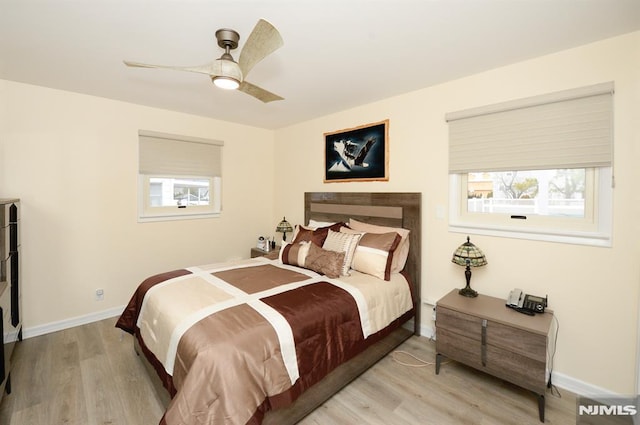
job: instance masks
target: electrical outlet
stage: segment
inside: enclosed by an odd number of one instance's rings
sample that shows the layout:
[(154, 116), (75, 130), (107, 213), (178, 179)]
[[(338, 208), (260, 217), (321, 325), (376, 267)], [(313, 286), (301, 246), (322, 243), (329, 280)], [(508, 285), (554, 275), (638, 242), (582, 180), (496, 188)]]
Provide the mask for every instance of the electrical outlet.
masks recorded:
[(95, 294), (95, 299), (96, 301), (100, 301), (104, 300), (104, 290), (102, 289), (96, 289)]

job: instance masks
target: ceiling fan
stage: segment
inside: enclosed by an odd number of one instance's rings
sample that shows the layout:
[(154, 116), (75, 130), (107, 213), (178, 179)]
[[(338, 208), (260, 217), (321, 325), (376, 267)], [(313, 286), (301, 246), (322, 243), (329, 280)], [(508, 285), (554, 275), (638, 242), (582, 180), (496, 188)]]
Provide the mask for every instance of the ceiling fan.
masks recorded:
[(241, 51), (238, 62), (231, 56), (230, 51), (237, 48), (240, 36), (235, 30), (223, 28), (216, 31), (217, 45), (226, 50), (221, 57), (210, 63), (205, 65), (189, 67), (183, 67), (148, 64), (124, 60), (125, 65), (131, 67), (154, 68), (168, 69), (205, 74), (209, 75), (215, 85), (224, 89), (237, 89), (266, 103), (278, 100), (283, 100), (283, 98), (257, 86), (245, 80), (246, 76), (255, 65), (283, 45), (283, 40), (275, 27), (264, 19), (260, 19), (249, 36)]

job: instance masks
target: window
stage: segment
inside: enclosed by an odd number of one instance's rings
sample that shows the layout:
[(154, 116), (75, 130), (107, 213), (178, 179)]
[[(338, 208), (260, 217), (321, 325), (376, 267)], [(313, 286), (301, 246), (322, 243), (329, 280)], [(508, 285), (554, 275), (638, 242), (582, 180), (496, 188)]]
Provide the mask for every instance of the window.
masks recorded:
[(607, 83), (527, 99), (447, 114), (449, 124), (450, 184), (450, 231), (604, 246), (611, 246), (612, 184), (612, 154), (613, 136), (612, 103), (613, 83)]
[(221, 156), (222, 142), (198, 138), (159, 133), (140, 130), (139, 135), (139, 221), (152, 221), (191, 218), (204, 218), (218, 216), (221, 210)]
[[(584, 218), (590, 213), (586, 207), (585, 192), (591, 194), (593, 189), (592, 170), (582, 169), (536, 170), (475, 173), (468, 173), (465, 186), (467, 198), (467, 205), (466, 210), (470, 213), (500, 213), (509, 214), (518, 218), (524, 216)], [(587, 183), (587, 174), (590, 175)]]

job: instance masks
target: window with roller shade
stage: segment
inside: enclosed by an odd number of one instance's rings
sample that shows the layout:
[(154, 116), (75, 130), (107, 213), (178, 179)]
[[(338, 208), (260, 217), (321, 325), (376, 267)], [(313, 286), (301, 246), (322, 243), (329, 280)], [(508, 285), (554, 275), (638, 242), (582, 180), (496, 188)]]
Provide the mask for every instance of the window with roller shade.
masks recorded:
[(447, 114), (449, 129), (450, 219), (450, 230), (454, 231), (604, 246), (611, 246), (611, 228), (613, 171), (613, 82), (585, 87)]
[(187, 218), (203, 218), (219, 216), (221, 210), (221, 159), (223, 142), (200, 138), (139, 130), (139, 221), (151, 221)]

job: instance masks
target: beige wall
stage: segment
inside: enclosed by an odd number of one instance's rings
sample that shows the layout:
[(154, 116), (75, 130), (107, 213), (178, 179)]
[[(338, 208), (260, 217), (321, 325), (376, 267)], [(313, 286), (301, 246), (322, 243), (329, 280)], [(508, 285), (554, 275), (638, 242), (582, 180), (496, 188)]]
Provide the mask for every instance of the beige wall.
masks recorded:
[[(0, 196), (19, 196), (22, 200), (23, 299), (26, 329), (122, 306), (140, 280), (153, 273), (184, 266), (246, 256), (257, 235), (270, 233), (283, 214), (294, 224), (303, 219), (302, 203), (304, 191), (417, 191), (423, 193), (423, 299), (434, 300), (464, 283), (462, 270), (450, 262), (450, 255), (466, 235), (449, 233), (446, 218), (439, 218), (437, 210), (448, 208), (447, 139), (446, 112), (612, 80), (616, 83), (615, 108), (617, 185), (614, 195), (614, 248), (600, 248), (478, 236), (471, 238), (488, 255), (489, 266), (474, 271), (473, 286), (482, 293), (503, 297), (516, 285), (533, 294), (547, 294), (561, 324), (555, 368), (563, 376), (621, 394), (635, 391), (640, 269), (639, 191), (634, 187), (640, 180), (640, 140), (637, 107), (640, 102), (640, 32), (450, 82), (296, 125), (275, 132), (177, 113), (0, 80)], [(138, 224), (136, 218), (137, 129), (143, 129), (223, 140), (223, 216), (219, 219)], [(390, 118), (390, 182), (323, 184), (323, 133)], [(105, 301), (94, 302), (95, 288), (105, 289)], [(430, 313), (424, 309), (423, 326), (431, 326)]]
[[(423, 193), (423, 230), (422, 299), (436, 300), (452, 289), (464, 285), (463, 270), (450, 262), (452, 253), (466, 235), (448, 232), (447, 218), (438, 218), (437, 209), (448, 211), (447, 126), (443, 118), (447, 112), (613, 80), (615, 84), (615, 171), (617, 182), (614, 194), (614, 224), (613, 249), (472, 235), (473, 242), (483, 249), (488, 258), (489, 266), (474, 270), (472, 286), (482, 293), (505, 298), (511, 288), (518, 286), (530, 293), (549, 296), (550, 308), (555, 311), (561, 326), (554, 370), (567, 379), (619, 393), (633, 393), (635, 389), (640, 271), (639, 191), (636, 186), (640, 180), (640, 151), (638, 106), (640, 102), (640, 32), (512, 65), (281, 129), (276, 132), (277, 150), (289, 152), (287, 166), (276, 168), (276, 203), (296, 224), (303, 219), (302, 201), (304, 191), (417, 191)], [(382, 120), (390, 119), (390, 182), (323, 184), (323, 133)], [(423, 325), (431, 326), (431, 312), (425, 311)]]
[[(248, 257), (250, 248), (258, 235), (273, 231), (277, 223), (272, 216), (273, 131), (255, 128), (93, 97), (0, 80), (0, 108), (7, 112), (0, 124), (0, 138), (4, 146), (0, 160), (0, 196), (20, 197), (22, 201), (22, 266), (24, 326), (27, 329), (125, 305), (139, 281), (153, 273), (237, 257)], [(141, 129), (223, 140), (223, 213), (219, 219), (145, 223), (137, 223), (137, 131)], [(97, 288), (105, 289), (105, 299), (99, 303), (93, 299)]]

